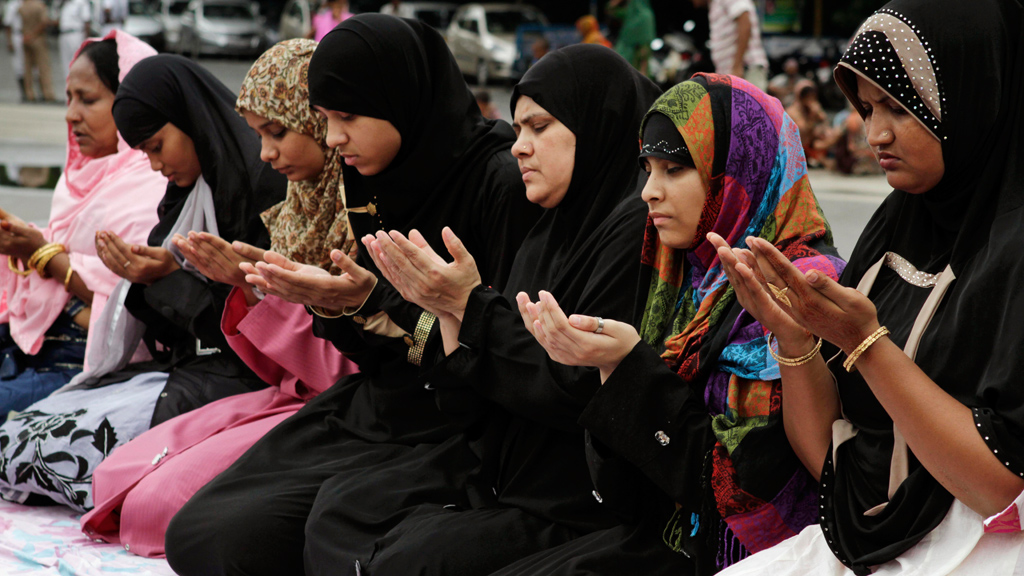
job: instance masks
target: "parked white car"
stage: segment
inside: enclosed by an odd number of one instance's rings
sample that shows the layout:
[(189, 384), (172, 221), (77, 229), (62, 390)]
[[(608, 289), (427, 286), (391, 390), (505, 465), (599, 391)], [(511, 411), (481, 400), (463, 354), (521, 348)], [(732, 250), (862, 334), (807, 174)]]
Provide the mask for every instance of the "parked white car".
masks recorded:
[(259, 14), (258, 3), (247, 0), (192, 0), (181, 18), (181, 29), (178, 47), (180, 52), (187, 53), (194, 58), (201, 54), (225, 54), (251, 56), (259, 55), (265, 48), (264, 20)]
[(459, 8), (448, 27), (447, 36), (449, 47), (461, 71), (465, 74), (475, 77), (478, 84), (484, 85), (491, 79), (515, 80), (517, 73), (515, 66), (520, 57), (516, 42), (516, 30), (523, 25), (548, 26), (549, 22), (542, 12), (533, 6), (522, 4), (467, 4)]

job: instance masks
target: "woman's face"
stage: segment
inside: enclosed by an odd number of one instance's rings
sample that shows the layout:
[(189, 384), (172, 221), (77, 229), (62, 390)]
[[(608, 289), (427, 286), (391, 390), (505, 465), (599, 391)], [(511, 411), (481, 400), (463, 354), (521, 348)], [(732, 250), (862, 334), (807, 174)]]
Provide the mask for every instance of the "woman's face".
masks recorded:
[(317, 141), (311, 136), (286, 128), (281, 124), (247, 110), (242, 113), (248, 125), (256, 131), (261, 140), (261, 159), (287, 177), (289, 181), (304, 181), (316, 179), (323, 172), (325, 161), (325, 155)]
[(564, 198), (571, 182), (575, 163), (576, 137), (567, 127), (528, 96), (520, 96), (516, 104), (513, 127), (518, 137), (512, 148), (513, 155), (517, 158), (529, 201), (548, 209), (558, 206)]
[(868, 143), (880, 165), (885, 172), (888, 183), (895, 189), (914, 194), (921, 194), (934, 188), (943, 178), (944, 166), (941, 144), (912, 114), (880, 88), (862, 77), (857, 76), (858, 97), (866, 112), (864, 120)]
[(158, 171), (170, 181), (179, 187), (187, 188), (195, 184), (201, 174), (201, 166), (192, 139), (186, 134), (171, 123), (167, 123), (152, 136), (141, 143), (137, 148), (143, 151), (150, 160), (152, 170)]
[(318, 106), (314, 108), (327, 119), (328, 127), (326, 142), (329, 147), (338, 149), (346, 164), (353, 167), (363, 176), (372, 176), (378, 174), (387, 168), (397, 155), (401, 147), (401, 135), (391, 123), (385, 120), (330, 110)]
[(690, 249), (696, 234), (705, 201), (706, 192), (699, 173), (695, 168), (655, 157), (647, 157), (642, 160), (649, 176), (642, 193), (642, 199), (648, 204), (650, 217), (657, 230), (662, 244), (673, 249)]
[(118, 144), (118, 132), (111, 111), (115, 95), (99, 79), (94, 65), (88, 57), (79, 57), (74, 60), (69, 72), (66, 91), (67, 101), (66, 120), (82, 154), (89, 157), (97, 158), (116, 153)]

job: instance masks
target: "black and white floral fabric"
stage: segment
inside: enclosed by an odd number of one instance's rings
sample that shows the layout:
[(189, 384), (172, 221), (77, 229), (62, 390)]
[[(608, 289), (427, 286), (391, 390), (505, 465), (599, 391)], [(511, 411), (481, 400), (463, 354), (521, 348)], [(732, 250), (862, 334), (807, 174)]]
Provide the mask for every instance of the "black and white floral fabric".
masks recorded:
[(0, 496), (10, 501), (25, 502), (31, 494), (38, 494), (82, 512), (93, 508), (91, 483), (93, 470), (115, 449), (148, 429), (156, 402), (166, 382), (167, 373), (145, 373), (125, 382), (94, 389), (73, 390), (52, 395), (10, 418), (0, 428)]

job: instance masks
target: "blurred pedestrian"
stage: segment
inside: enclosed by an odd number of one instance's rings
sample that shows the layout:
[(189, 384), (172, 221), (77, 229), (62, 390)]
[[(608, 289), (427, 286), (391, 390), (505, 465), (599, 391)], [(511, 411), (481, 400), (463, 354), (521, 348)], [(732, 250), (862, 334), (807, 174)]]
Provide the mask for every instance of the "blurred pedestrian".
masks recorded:
[(24, 87), (24, 55), (22, 35), (22, 26), (19, 11), (22, 0), (9, 0), (5, 6), (2, 20), (6, 35), (8, 51), (12, 54), (12, 67), (19, 86), (22, 100), (26, 99)]
[(709, 46), (713, 63), (718, 74), (731, 74), (745, 79), (765, 91), (768, 86), (768, 61), (761, 39), (760, 25), (753, 0), (692, 0), (694, 7), (708, 7), (710, 35)]
[(597, 19), (592, 15), (585, 15), (576, 20), (576, 27), (582, 39), (582, 43), (599, 44), (611, 48), (612, 44), (602, 33)]
[(312, 27), (308, 35), (308, 37), (318, 42), (329, 32), (339, 24), (353, 15), (349, 8), (349, 4), (348, 0), (327, 0), (322, 8), (314, 16), (312, 20)]
[(381, 7), (380, 12), (384, 14), (398, 17), (411, 18), (415, 18), (415, 13), (411, 7), (405, 5), (399, 0), (390, 0)]
[(101, 36), (105, 36), (114, 30), (123, 30), (125, 22), (129, 14), (129, 7), (128, 0), (100, 0), (95, 3), (94, 28), (99, 30)]
[(623, 23), (614, 47), (616, 51), (642, 73), (647, 75), (650, 44), (656, 38), (655, 19), (654, 13), (650, 5), (650, 0), (611, 0), (608, 5), (609, 9), (613, 10), (625, 3), (625, 11), (623, 17)]
[(39, 77), (39, 82), (44, 100), (50, 102), (55, 101), (52, 85), (50, 58), (46, 34), (47, 28), (51, 22), (48, 16), (46, 5), (40, 0), (23, 0), (19, 10), (19, 14), (22, 24), (24, 59), (24, 77), (23, 81), (25, 96), (28, 101), (35, 101), (33, 74), (37, 73)]
[(795, 92), (796, 86), (801, 78), (799, 71), (799, 64), (796, 58), (791, 57), (786, 59), (783, 65), (783, 72), (775, 76), (770, 80), (767, 92), (771, 95), (779, 99), (785, 107), (790, 106), (795, 100)]
[(91, 23), (92, 19), (92, 11), (88, 0), (64, 0), (61, 5), (59, 19), (59, 50), (62, 73), (67, 73), (78, 50), (84, 42), (87, 36), (92, 35)]
[(473, 94), (482, 115), (488, 119), (500, 119), (501, 117), (500, 113), (495, 105), (493, 104), (490, 92), (486, 90), (479, 90)]
[(550, 43), (546, 38), (542, 37), (534, 41), (531, 45), (532, 60), (531, 64), (536, 63), (552, 49)]

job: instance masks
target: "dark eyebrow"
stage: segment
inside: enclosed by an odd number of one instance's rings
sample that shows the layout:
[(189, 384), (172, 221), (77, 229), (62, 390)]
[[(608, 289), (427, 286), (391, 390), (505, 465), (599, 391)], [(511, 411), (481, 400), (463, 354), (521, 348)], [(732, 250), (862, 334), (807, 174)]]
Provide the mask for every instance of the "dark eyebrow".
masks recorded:
[(261, 130), (264, 129), (273, 124), (275, 124), (275, 121), (271, 120), (267, 120), (266, 122), (256, 128)]
[(526, 116), (521, 119), (521, 122), (513, 122), (513, 128), (518, 127), (522, 124), (527, 124), (531, 122), (538, 117), (553, 117), (550, 113), (544, 112), (536, 112)]

